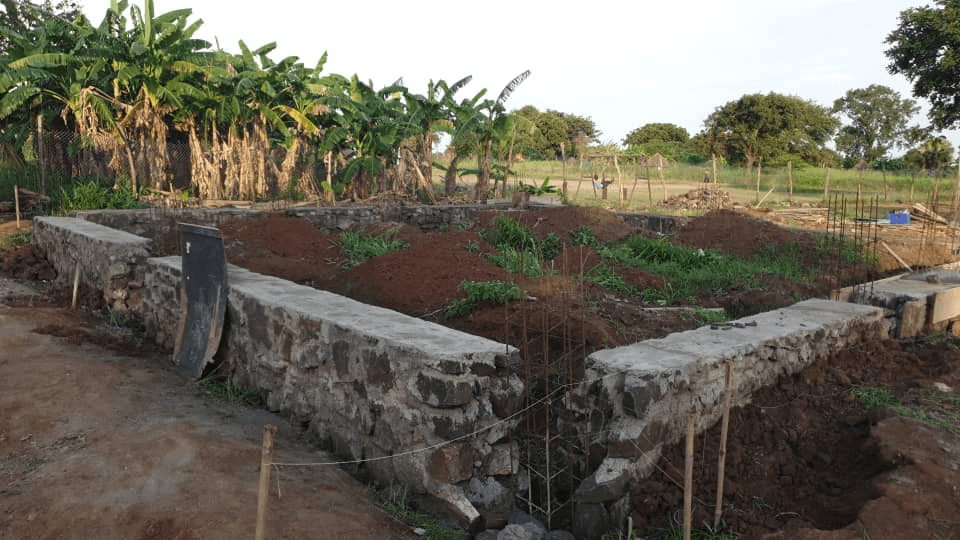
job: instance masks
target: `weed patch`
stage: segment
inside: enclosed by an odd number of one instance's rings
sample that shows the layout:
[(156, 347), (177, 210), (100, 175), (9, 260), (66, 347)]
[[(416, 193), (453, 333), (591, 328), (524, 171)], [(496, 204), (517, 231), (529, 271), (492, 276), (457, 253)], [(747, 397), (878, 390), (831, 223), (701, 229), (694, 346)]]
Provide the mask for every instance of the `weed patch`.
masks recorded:
[(237, 403), (253, 407), (261, 407), (261, 401), (255, 389), (244, 388), (234, 385), (227, 375), (210, 375), (200, 381), (200, 384), (214, 397), (224, 401)]
[(373, 236), (366, 233), (348, 232), (341, 233), (341, 251), (349, 257), (343, 267), (352, 268), (367, 260), (389, 252), (399, 251), (408, 247), (405, 243), (394, 238), (400, 229), (392, 229), (379, 236)]

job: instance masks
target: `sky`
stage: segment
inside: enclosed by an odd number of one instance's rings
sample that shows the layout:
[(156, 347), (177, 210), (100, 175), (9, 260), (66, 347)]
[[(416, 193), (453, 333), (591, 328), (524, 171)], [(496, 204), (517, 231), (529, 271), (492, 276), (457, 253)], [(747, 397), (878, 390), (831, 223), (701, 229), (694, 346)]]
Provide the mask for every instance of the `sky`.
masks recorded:
[[(425, 92), (429, 80), (453, 82), (471, 74), (474, 79), (458, 96), (471, 97), (485, 87), (493, 99), (508, 82), (528, 68), (532, 73), (507, 100), (508, 111), (528, 105), (592, 118), (604, 143), (621, 143), (629, 132), (651, 122), (673, 123), (684, 128), (692, 135), (702, 130), (704, 120), (717, 108), (746, 94), (774, 92), (799, 97), (829, 108), (848, 91), (876, 84), (887, 86), (912, 99), (909, 80), (887, 73), (884, 38), (897, 27), (899, 12), (930, 3), (923, 0), (675, 0), (663, 2), (629, 2), (622, 0), (597, 0), (574, 3), (534, 0), (488, 0), (465, 2), (445, 0), (367, 1), (252, 0), (154, 0), (156, 14), (189, 7), (203, 24), (194, 36), (218, 44), (228, 52), (238, 52), (241, 39), (253, 50), (272, 41), (278, 44), (270, 59), (296, 56), (310, 68), (327, 52), (324, 73), (355, 74), (381, 88), (399, 79), (414, 92)], [(110, 0), (80, 0), (84, 11), (94, 24), (101, 22)], [(917, 100), (922, 109), (913, 123), (927, 125), (925, 101)], [(960, 132), (943, 132), (957, 149)]]

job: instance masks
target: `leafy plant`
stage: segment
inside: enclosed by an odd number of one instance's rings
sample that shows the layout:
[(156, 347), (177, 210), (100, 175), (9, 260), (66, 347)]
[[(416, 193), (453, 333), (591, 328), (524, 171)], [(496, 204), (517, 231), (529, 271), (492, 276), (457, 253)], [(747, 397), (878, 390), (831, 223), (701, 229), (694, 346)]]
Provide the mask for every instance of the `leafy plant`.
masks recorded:
[(126, 182), (120, 182), (114, 186), (111, 181), (103, 181), (91, 180), (91, 181), (74, 184), (69, 192), (62, 190), (61, 197), (62, 211), (66, 213), (80, 210), (145, 208), (148, 207), (137, 200), (130, 184)]
[(542, 241), (538, 241), (531, 231), (517, 221), (504, 214), (499, 214), (494, 221), (494, 229), (487, 231), (481, 231), (480, 236), (499, 249), (499, 253), (488, 255), (487, 259), (491, 262), (506, 269), (512, 273), (520, 273), (521, 267), (525, 276), (532, 277), (537, 277), (541, 275), (544, 262), (555, 258), (562, 248), (562, 243), (556, 234), (551, 233)]
[(253, 407), (259, 407), (261, 403), (259, 396), (256, 390), (248, 388), (244, 388), (235, 386), (228, 376), (222, 375), (211, 375), (201, 379), (200, 384), (213, 396), (224, 401), (238, 403)]
[(407, 245), (403, 241), (391, 238), (398, 233), (399, 229), (394, 228), (379, 236), (372, 236), (366, 233), (358, 232), (345, 232), (341, 234), (341, 251), (350, 257), (343, 267), (352, 268), (367, 260), (386, 253), (406, 249)]
[(108, 312), (109, 319), (112, 326), (119, 328), (125, 327), (131, 320), (130, 316), (113, 309), (109, 309)]
[(460, 284), (459, 288), (467, 292), (467, 299), (455, 299), (446, 312), (447, 318), (461, 317), (471, 312), (479, 302), (487, 302), (497, 304), (503, 304), (523, 298), (524, 294), (517, 284), (497, 281), (474, 282), (466, 281)]
[(517, 188), (517, 191), (526, 192), (533, 196), (537, 196), (551, 194), (555, 194), (559, 193), (559, 189), (557, 187), (549, 185), (549, 178), (546, 178), (540, 185), (532, 184), (529, 185), (522, 182), (520, 182)]
[(579, 228), (570, 232), (572, 243), (575, 246), (595, 247), (599, 244), (593, 232), (589, 227), (583, 225)]

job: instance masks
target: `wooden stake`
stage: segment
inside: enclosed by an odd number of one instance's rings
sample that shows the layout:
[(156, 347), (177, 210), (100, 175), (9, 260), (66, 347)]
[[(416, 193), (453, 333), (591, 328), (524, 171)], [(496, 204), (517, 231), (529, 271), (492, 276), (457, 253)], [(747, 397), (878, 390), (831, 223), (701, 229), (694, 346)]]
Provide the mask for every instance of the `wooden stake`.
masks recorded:
[(258, 495), (257, 520), (256, 529), (256, 540), (263, 540), (265, 537), (265, 516), (267, 507), (269, 492), (271, 468), (273, 461), (274, 440), (277, 430), (277, 426), (267, 423), (264, 427), (264, 435), (262, 449), (260, 477), (260, 481)]
[(725, 465), (731, 398), (732, 376), (732, 363), (728, 361), (725, 364), (725, 382), (720, 445), (719, 449), (717, 494), (714, 517), (714, 528), (718, 527), (721, 519), (722, 511), (722, 501), (724, 486)]
[(829, 202), (829, 190), (830, 180), (831, 168), (827, 166), (826, 171), (824, 194), (824, 199)]
[(792, 160), (788, 160), (787, 166), (787, 170), (789, 186), (789, 197), (792, 201), (793, 193), (793, 187), (792, 164)]
[(773, 186), (768, 192), (755, 206), (755, 208), (759, 208), (763, 201), (773, 192), (774, 188)]
[(78, 260), (75, 267), (73, 287), (72, 294), (72, 301), (71, 305), (74, 310), (77, 304), (78, 289), (80, 272), (80, 263)]
[(18, 186), (14, 184), (15, 213), (16, 217), (16, 228), (19, 232), (20, 228), (20, 212), (19, 197), (19, 193)]
[[(664, 176), (662, 162), (658, 167), (659, 174), (664, 194), (664, 201), (668, 198), (667, 188), (665, 182), (665, 178)], [(649, 177), (649, 173), (647, 174), (648, 180), (648, 191), (650, 186)], [(652, 193), (650, 197), (651, 199), (651, 205), (652, 203)]]
[(912, 272), (912, 268), (892, 250), (888, 244), (884, 241), (880, 241), (881, 244), (908, 272)]
[(684, 491), (684, 521), (683, 525), (684, 535), (684, 540), (691, 540), (692, 507), (693, 471), (693, 459), (696, 415), (692, 413), (688, 417), (686, 443), (685, 466)]

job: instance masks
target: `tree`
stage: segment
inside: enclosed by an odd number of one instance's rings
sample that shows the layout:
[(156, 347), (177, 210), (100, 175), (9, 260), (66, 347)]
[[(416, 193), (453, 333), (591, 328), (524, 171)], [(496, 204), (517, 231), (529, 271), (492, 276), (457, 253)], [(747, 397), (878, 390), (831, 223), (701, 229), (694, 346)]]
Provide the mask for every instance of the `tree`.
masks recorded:
[(686, 129), (671, 123), (649, 123), (628, 133), (623, 142), (628, 147), (639, 147), (645, 144), (656, 141), (665, 142), (673, 142), (682, 145), (688, 142), (690, 136)]
[(773, 93), (746, 95), (717, 108), (705, 121), (706, 134), (712, 151), (723, 153), (729, 162), (744, 162), (749, 175), (754, 164), (759, 160), (771, 161), (786, 155), (798, 155), (812, 160), (835, 132), (839, 123), (826, 108), (800, 98)]
[[(0, 0), (0, 4), (4, 9), (0, 14), (0, 26), (18, 34), (23, 35), (41, 27), (46, 19), (53, 17), (69, 22), (74, 20), (81, 12), (80, 7), (75, 0), (61, 0), (55, 3), (51, 0), (44, 0), (39, 5), (25, 0)], [(9, 46), (9, 39), (5, 36), (0, 36), (0, 54), (7, 53)]]
[(832, 112), (842, 114), (851, 121), (848, 125), (844, 125), (836, 139), (837, 150), (849, 157), (862, 157), (871, 162), (883, 157), (895, 146), (902, 147), (914, 141), (910, 140), (911, 131), (908, 125), (912, 117), (920, 110), (912, 99), (901, 99), (899, 93), (885, 86), (879, 85), (872, 85), (866, 88), (849, 90), (844, 97), (836, 100), (833, 105)]
[(888, 35), (885, 42), (891, 46), (884, 52), (890, 61), (888, 68), (889, 73), (905, 75), (913, 85), (913, 96), (930, 100), (931, 106), (928, 116), (936, 129), (948, 129), (960, 124), (960, 76), (957, 66), (960, 62), (960, 3), (956, 0), (934, 0), (935, 5), (908, 9), (900, 13), (898, 27)]
[(526, 70), (508, 83), (502, 90), (496, 101), (484, 101), (478, 109), (482, 112), (477, 117), (476, 129), (480, 145), (478, 156), (479, 173), (474, 192), (474, 201), (486, 202), (491, 172), (491, 161), (494, 142), (502, 141), (510, 132), (512, 125), (510, 115), (504, 114), (505, 110), (504, 104), (512, 93), (530, 74), (530, 70)]
[(933, 176), (937, 175), (939, 170), (947, 166), (953, 162), (953, 150), (949, 142), (944, 137), (935, 137), (925, 140), (918, 148), (912, 149), (905, 154), (903, 158), (904, 161), (909, 167), (926, 170), (928, 175)]

